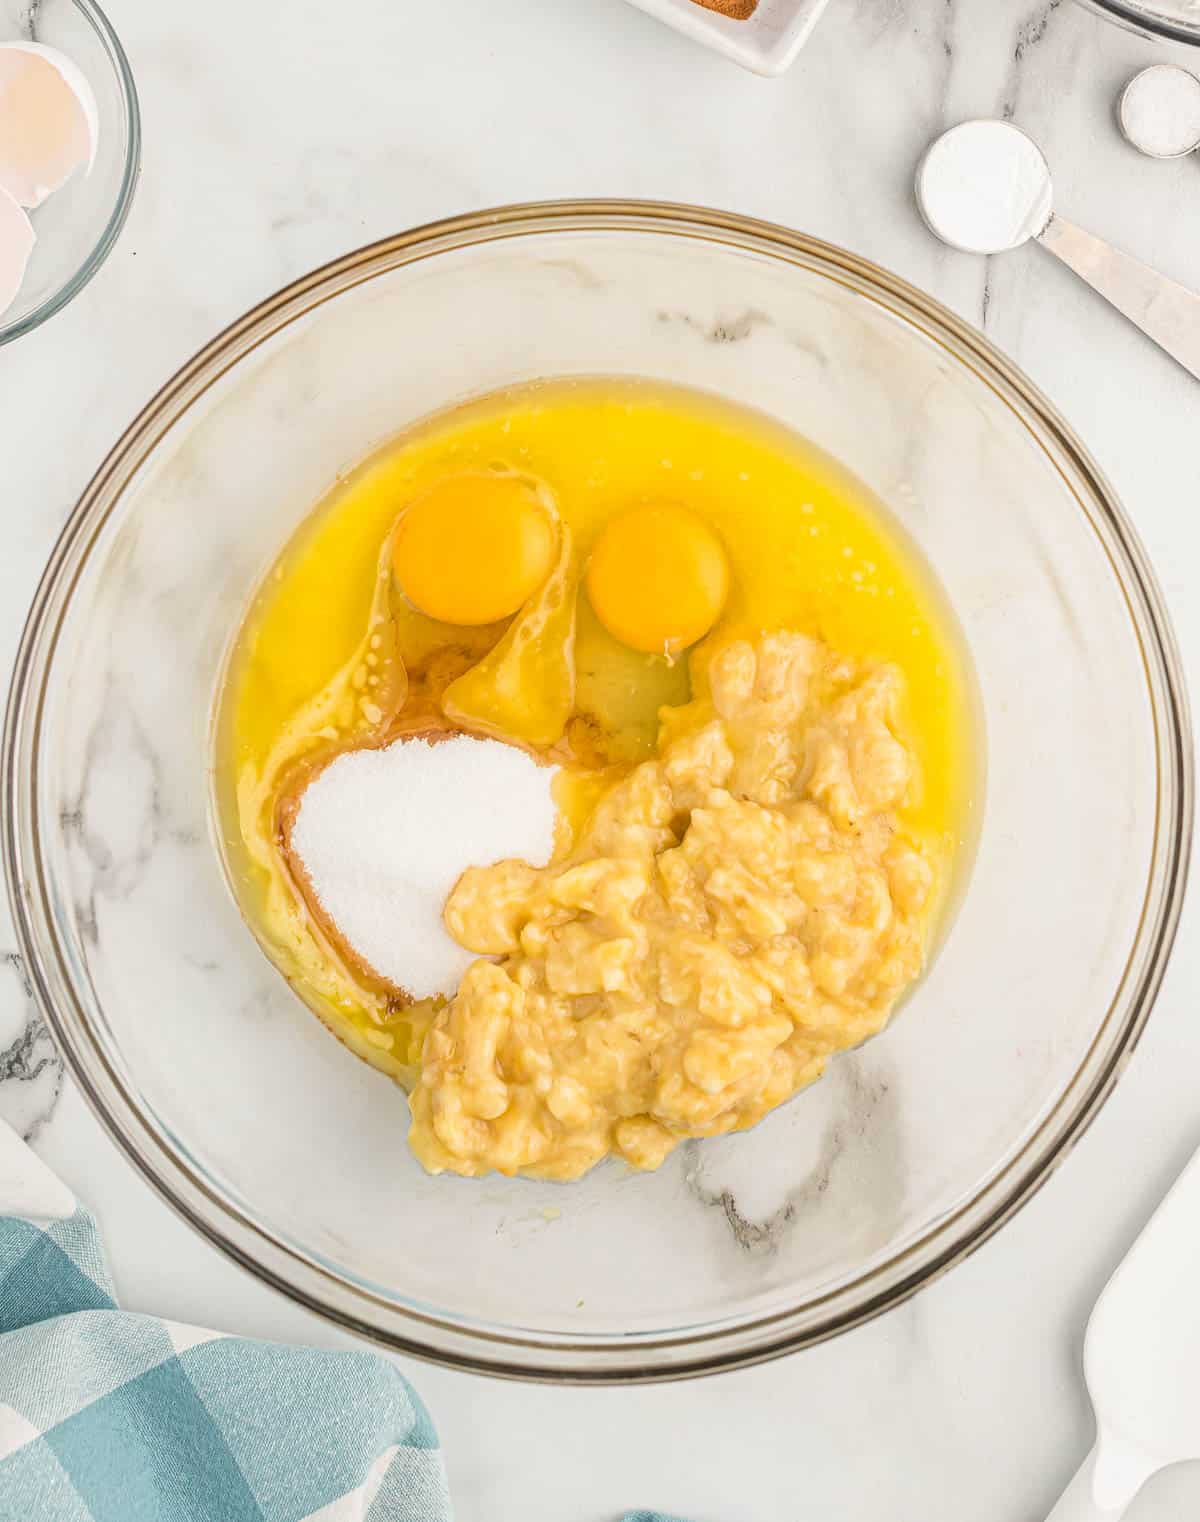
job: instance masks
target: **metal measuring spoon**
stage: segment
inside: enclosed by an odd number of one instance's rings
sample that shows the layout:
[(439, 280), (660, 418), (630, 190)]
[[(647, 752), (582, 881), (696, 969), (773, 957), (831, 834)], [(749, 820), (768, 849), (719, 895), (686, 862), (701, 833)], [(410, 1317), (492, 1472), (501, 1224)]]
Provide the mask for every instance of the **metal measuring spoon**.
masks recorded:
[(1157, 64), (1142, 70), (1129, 81), (1121, 95), (1118, 106), (1118, 121), (1125, 139), (1142, 154), (1158, 159), (1182, 158), (1200, 148), (1200, 79), (1185, 69), (1172, 64)]
[(949, 245), (966, 252), (989, 255), (1014, 249), (1033, 238), (1075, 272), (1195, 377), (1200, 380), (1200, 296), (1057, 215), (1053, 210), (1052, 180), (1045, 156), (1029, 136), (1010, 122), (974, 119), (953, 128), (933, 143), (918, 166), (915, 194), (921, 214), (933, 233)]

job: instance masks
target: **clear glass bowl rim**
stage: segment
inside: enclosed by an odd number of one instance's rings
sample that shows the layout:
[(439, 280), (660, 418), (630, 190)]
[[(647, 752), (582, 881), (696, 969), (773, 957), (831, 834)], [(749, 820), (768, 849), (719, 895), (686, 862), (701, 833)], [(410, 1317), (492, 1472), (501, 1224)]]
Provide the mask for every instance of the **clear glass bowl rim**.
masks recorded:
[(115, 245), (129, 214), (140, 171), (142, 137), (140, 107), (134, 78), (124, 49), (112, 25), (94, 0), (71, 0), (76, 7), (91, 24), (110, 59), (124, 100), (129, 126), (122, 177), (115, 203), (100, 237), (76, 272), (36, 307), (20, 318), (6, 325), (0, 315), (0, 346), (31, 332), (66, 306), (93, 278)]
[(1200, 46), (1200, 22), (1192, 26), (1147, 13), (1140, 5), (1122, 0), (1078, 0), (1082, 5), (1100, 15), (1121, 25), (1145, 35), (1157, 36), (1171, 41), (1194, 46)]
[[(334, 260), (269, 297), (211, 341), (154, 396), (113, 447), (76, 505), (55, 547), (34, 599), (18, 652), (0, 751), (0, 842), (17, 935), (31, 989), (87, 1102), (132, 1163), (175, 1211), (227, 1256), (288, 1297), (348, 1330), (400, 1353), (495, 1376), (579, 1383), (647, 1381), (693, 1376), (760, 1362), (824, 1340), (896, 1305), (973, 1252), (1031, 1197), (1079, 1139), (1127, 1065), (1152, 1008), (1175, 936), (1186, 884), (1193, 818), (1193, 753), (1184, 676), (1167, 613), (1146, 556), (1111, 487), (1072, 430), (1022, 373), (976, 329), (899, 277), (845, 250), (780, 226), (721, 211), (657, 202), (578, 200), (515, 205), (462, 215), (395, 235)], [(57, 932), (38, 836), (38, 752), (47, 681), (71, 595), (103, 527), (144, 458), (205, 390), (258, 345), (329, 298), (378, 274), (446, 252), (545, 232), (651, 233), (708, 241), (817, 272), (902, 318), (975, 374), (1036, 438), (1092, 526), (1120, 584), (1142, 659), (1155, 734), (1158, 787), (1155, 833), (1143, 909), (1122, 982), (1075, 1076), (1023, 1148), (967, 1201), (902, 1250), (815, 1301), (754, 1319), (728, 1320), (663, 1336), (616, 1338), (555, 1336), (493, 1328), (382, 1297), (277, 1237), (215, 1190), (139, 1103), (104, 1048)]]

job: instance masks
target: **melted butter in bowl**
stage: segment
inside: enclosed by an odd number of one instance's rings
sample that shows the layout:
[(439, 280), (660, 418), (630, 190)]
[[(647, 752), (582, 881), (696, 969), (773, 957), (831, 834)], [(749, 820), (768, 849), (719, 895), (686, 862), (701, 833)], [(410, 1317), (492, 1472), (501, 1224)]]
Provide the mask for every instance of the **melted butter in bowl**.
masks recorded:
[[(969, 668), (954, 622), (932, 576), (877, 502), (829, 459), (766, 419), (699, 394), (637, 382), (600, 380), (543, 383), (483, 399), (419, 425), (367, 462), (305, 521), (253, 601), (230, 661), (218, 728), (218, 795), (226, 863), (247, 921), (303, 998), (352, 1049), (412, 1089), (415, 1150), (431, 1170), (523, 1172), (572, 1179), (612, 1152), (638, 1167), (655, 1167), (679, 1140), (748, 1126), (820, 1073), (829, 1055), (878, 1030), (928, 958), (970, 858), (977, 778)], [(497, 846), (484, 831), (436, 859), (462, 981), (417, 1001), (408, 997), (399, 949), (380, 980), (381, 952), (354, 955), (318, 912), (280, 829), (280, 804), (300, 773), (373, 752), (431, 725), (503, 741), (557, 767), (558, 846), (548, 866), (534, 838)], [(485, 481), (520, 541), (473, 560), (481, 535), (455, 534), (451, 515)], [(443, 806), (464, 790), (463, 819), (479, 808), (483, 774), (452, 776), (447, 759)], [(409, 542), (420, 549), (407, 563), (400, 550), (406, 511), (444, 501)], [(489, 623), (431, 619), (403, 583), (420, 575), (424, 606)], [(422, 804), (396, 772), (396, 818)], [(436, 846), (424, 820), (412, 833), (428, 866)], [(431, 940), (446, 933), (425, 902)]]

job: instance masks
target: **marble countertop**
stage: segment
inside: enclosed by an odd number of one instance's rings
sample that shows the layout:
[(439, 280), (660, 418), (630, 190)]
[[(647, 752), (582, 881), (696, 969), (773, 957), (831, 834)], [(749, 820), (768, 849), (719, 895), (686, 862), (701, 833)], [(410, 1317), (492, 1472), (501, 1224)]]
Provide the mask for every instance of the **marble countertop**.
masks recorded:
[[(247, 306), (312, 265), (406, 225), (493, 203), (582, 194), (641, 196), (714, 204), (792, 224), (890, 266), (978, 322), (1062, 408), (1110, 473), (1160, 572), (1194, 687), (1200, 680), (1200, 601), (1184, 593), (1200, 554), (1196, 501), (1197, 385), (1038, 248), (980, 262), (938, 248), (918, 220), (909, 191), (915, 161), (932, 133), (967, 115), (1010, 115), (1044, 143), (1066, 214), (1193, 285), (1200, 237), (1200, 161), (1150, 164), (1122, 144), (1112, 120), (1117, 89), (1136, 68), (1172, 55), (1062, 0), (834, 0), (795, 69), (777, 82), (747, 76), (617, 0), (472, 0), (422, 6), (363, 0), (348, 8), (301, 0), (284, 7), (209, 0), (201, 7), (107, 0), (140, 84), (147, 133), (143, 180), (124, 239), (90, 288), (44, 329), (0, 353), (0, 667), (8, 664), (41, 566), (74, 499), (118, 431), (180, 361)], [(462, 1519), (603, 1519), (630, 1505), (659, 1506), (708, 1522), (802, 1521), (1037, 1522), (1091, 1445), (1091, 1421), (1078, 1366), (1087, 1311), (1108, 1275), (1200, 1137), (1195, 1075), (1200, 1066), (1200, 928), (1193, 894), (1164, 991), (1130, 1070), (1082, 1144), (1021, 1215), (977, 1255), (903, 1308), (837, 1341), (760, 1369), (679, 1386), (590, 1391), (514, 1386), (415, 1365), (408, 1369), (439, 1421)], [(101, 1218), (125, 1305), (257, 1336), (340, 1345), (348, 1340), (244, 1275), (188, 1231), (119, 1157), (69, 1081), (27, 993), (7, 912), (0, 910), (0, 1109)], [(1159, 1476), (1129, 1514), (1138, 1522), (1200, 1512), (1200, 1465)]]

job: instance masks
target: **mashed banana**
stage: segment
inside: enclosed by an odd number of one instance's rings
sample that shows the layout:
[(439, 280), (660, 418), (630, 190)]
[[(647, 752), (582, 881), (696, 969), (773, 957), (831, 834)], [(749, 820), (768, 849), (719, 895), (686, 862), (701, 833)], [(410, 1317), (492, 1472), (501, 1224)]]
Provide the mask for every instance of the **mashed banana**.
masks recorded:
[(656, 1168), (680, 1140), (747, 1128), (821, 1074), (829, 1056), (877, 1032), (920, 969), (934, 891), (935, 868), (928, 849), (898, 834), (897, 813), (916, 787), (913, 758), (897, 733), (902, 677), (893, 665), (863, 667), (805, 636), (782, 633), (728, 646), (710, 664), (707, 695), (681, 710), (666, 710), (659, 756), (638, 766), (603, 796), (568, 855), (543, 870), (510, 860), (464, 872), (444, 908), (447, 928), (467, 949), (501, 959), (475, 961), (425, 1037), (419, 1081), (412, 1094), (412, 1149), (431, 1172), (526, 1174), (561, 1180), (576, 1179), (611, 1152), (640, 1169)]

